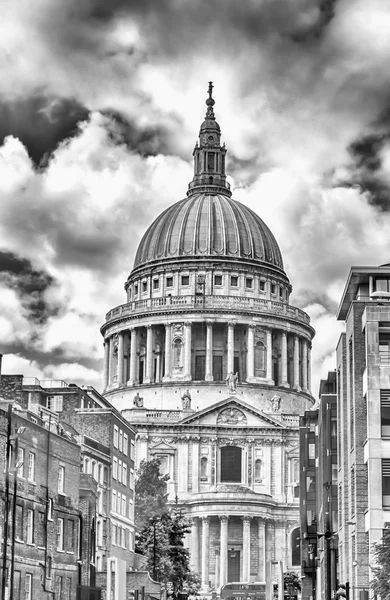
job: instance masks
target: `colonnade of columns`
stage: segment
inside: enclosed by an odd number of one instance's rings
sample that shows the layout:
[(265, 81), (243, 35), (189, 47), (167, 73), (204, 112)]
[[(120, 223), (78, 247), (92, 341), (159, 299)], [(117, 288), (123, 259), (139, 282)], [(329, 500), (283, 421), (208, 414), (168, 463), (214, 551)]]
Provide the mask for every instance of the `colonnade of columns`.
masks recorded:
[[(190, 381), (194, 378), (192, 371), (192, 326), (196, 323), (186, 322), (182, 325), (180, 341), (183, 351), (179, 358), (173, 354), (173, 323), (165, 324), (165, 336), (164, 351), (161, 347), (157, 353), (153, 345), (155, 327), (161, 331), (161, 326), (133, 327), (107, 337), (104, 343), (104, 382), (106, 388), (115, 382), (120, 385), (134, 385), (139, 383), (139, 363), (138, 332), (146, 329), (146, 339), (143, 343), (144, 349), (142, 383), (147, 384), (160, 381), (162, 369), (164, 373), (163, 381), (175, 380), (175, 367), (180, 359), (180, 380)], [(281, 330), (275, 330), (278, 335), (278, 357), (274, 357), (275, 338), (271, 327), (262, 328), (264, 340), (261, 344), (265, 354), (262, 369), (262, 379), (269, 383), (305, 391), (310, 391), (310, 343), (307, 338)], [(255, 326), (251, 324), (244, 326), (246, 330), (246, 382), (253, 383), (259, 380), (255, 370), (257, 366), (255, 352), (256, 341), (255, 336)], [(206, 320), (205, 365), (204, 381), (213, 381), (213, 320)], [(226, 373), (234, 373), (235, 341), (235, 321), (226, 324)], [(288, 373), (288, 344), (290, 336), (294, 337), (290, 344), (292, 351), (292, 365), (290, 377)], [(273, 360), (279, 360), (278, 381), (273, 381), (274, 377)], [(125, 351), (125, 336), (129, 342)], [(128, 357), (128, 366), (125, 370), (125, 361)], [(164, 364), (160, 365), (163, 357)]]
[[(229, 542), (229, 532), (228, 528), (229, 516), (225, 515), (214, 516), (220, 521), (219, 540), (219, 553), (215, 561), (215, 586), (220, 587), (228, 582), (228, 555), (233, 549), (242, 553), (242, 558), (239, 581), (248, 582), (254, 578), (258, 581), (265, 581), (266, 561), (271, 559), (272, 545), (272, 534), (271, 530), (275, 525), (273, 521), (268, 519), (246, 516), (241, 517), (242, 521), (242, 537)], [(202, 589), (206, 590), (209, 586), (210, 578), (210, 516), (192, 517), (191, 538), (191, 568), (201, 575)], [(252, 518), (257, 525), (257, 542), (251, 544), (251, 524)], [(251, 573), (251, 556), (255, 551), (258, 555), (257, 562), (257, 573)], [(218, 541), (214, 539), (217, 548)]]

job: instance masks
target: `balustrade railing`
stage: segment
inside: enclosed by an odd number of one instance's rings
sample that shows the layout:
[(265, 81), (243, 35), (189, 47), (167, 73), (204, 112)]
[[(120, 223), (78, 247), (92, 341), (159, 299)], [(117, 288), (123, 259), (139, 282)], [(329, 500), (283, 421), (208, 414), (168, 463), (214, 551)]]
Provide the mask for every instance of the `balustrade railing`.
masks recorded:
[(173, 311), (185, 307), (189, 309), (194, 308), (214, 309), (221, 308), (236, 310), (242, 309), (253, 310), (253, 312), (267, 313), (290, 316), (302, 322), (309, 324), (310, 320), (309, 316), (301, 309), (276, 301), (258, 298), (251, 298), (239, 296), (217, 296), (190, 295), (186, 296), (169, 296), (161, 298), (150, 298), (127, 303), (114, 308), (106, 314), (106, 321), (109, 321), (119, 316), (136, 315), (146, 311), (162, 311), (168, 308)]

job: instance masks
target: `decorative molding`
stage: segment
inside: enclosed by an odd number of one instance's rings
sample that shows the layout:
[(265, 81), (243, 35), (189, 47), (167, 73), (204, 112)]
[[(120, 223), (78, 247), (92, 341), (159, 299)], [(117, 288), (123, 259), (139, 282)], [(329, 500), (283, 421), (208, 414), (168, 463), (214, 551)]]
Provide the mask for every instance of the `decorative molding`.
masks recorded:
[(217, 425), (226, 424), (236, 424), (234, 425), (243, 424), (247, 424), (247, 418), (244, 413), (240, 410), (236, 408), (226, 408), (218, 414), (217, 421)]

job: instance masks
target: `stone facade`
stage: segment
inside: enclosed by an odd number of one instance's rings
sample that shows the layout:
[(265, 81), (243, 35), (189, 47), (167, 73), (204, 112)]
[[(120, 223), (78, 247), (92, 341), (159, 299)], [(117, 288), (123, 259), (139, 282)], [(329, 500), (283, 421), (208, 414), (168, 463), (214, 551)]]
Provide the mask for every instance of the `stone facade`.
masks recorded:
[(341, 335), (337, 349), (339, 453), (339, 551), (340, 581), (349, 583), (354, 599), (360, 591), (369, 589), (371, 575), (369, 566), (373, 561), (372, 544), (381, 540), (385, 522), (389, 521), (388, 514), (390, 506), (390, 432), (387, 424), (390, 420), (390, 388), (389, 384), (390, 368), (390, 291), (389, 287), (390, 269), (388, 265), (378, 267), (353, 267), (349, 275), (338, 313), (338, 319), (345, 322), (345, 332)]
[(127, 303), (110, 310), (101, 329), (104, 340), (104, 375), (105, 395), (136, 429), (136, 464), (154, 457), (160, 458), (162, 472), (169, 474), (168, 489), (170, 502), (177, 504), (191, 520), (192, 532), (188, 539), (192, 565), (201, 575), (203, 592), (219, 588), (228, 581), (265, 581), (268, 561), (283, 561), (285, 569), (299, 569), (299, 557), (293, 556), (291, 541), (299, 528), (298, 473), (299, 416), (314, 403), (310, 390), (310, 349), (314, 333), (307, 314), (289, 303), (291, 288), (276, 239), (258, 215), (232, 198), (225, 174), (226, 147), (221, 145), (219, 126), (215, 119), (210, 87), (206, 114), (194, 152), (194, 175), (185, 199), (171, 206), (158, 217), (142, 238), (135, 259), (134, 267), (125, 284)]

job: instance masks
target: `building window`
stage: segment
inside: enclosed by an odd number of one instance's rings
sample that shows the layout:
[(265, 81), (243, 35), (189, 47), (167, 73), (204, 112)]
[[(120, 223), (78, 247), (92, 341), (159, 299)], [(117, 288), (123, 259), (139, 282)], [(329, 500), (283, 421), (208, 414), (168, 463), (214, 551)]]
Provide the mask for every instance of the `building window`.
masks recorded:
[(117, 512), (117, 494), (115, 490), (112, 490), (112, 510), (113, 512)]
[(63, 396), (61, 395), (52, 395), (47, 397), (47, 401), (46, 405), (49, 410), (56, 412), (62, 412), (63, 410)]
[(28, 509), (27, 512), (27, 540), (26, 540), (28, 544), (33, 544), (34, 542), (34, 513), (33, 509)]
[(32, 581), (33, 581), (31, 573), (26, 573), (25, 576), (25, 591), (24, 600), (32, 600)]
[(113, 524), (112, 529), (112, 541), (113, 545), (117, 545), (117, 525)]
[(123, 450), (123, 432), (120, 428), (119, 433), (119, 441), (118, 448), (121, 453)]
[(29, 452), (28, 455), (28, 478), (31, 482), (35, 480), (35, 455), (33, 452)]
[(221, 448), (220, 458), (221, 456), (221, 476), (220, 478), (221, 482), (241, 482), (241, 472), (242, 452), (241, 448), (236, 447), (232, 446), (229, 446)]
[(126, 500), (127, 500), (125, 495), (123, 494), (122, 493), (122, 497), (121, 501), (122, 505), (121, 508), (121, 512), (122, 516), (126, 516)]
[(215, 153), (213, 152), (208, 152), (207, 157), (207, 167), (209, 171), (212, 170), (214, 170), (215, 160)]
[(64, 551), (64, 519), (59, 517), (58, 516), (57, 523), (57, 550), (62, 551)]
[(118, 461), (116, 457), (114, 457), (113, 460), (113, 471), (112, 475), (113, 479), (117, 480), (118, 478)]
[(23, 477), (24, 471), (24, 460), (25, 452), (24, 448), (18, 448), (17, 467), (17, 476), (19, 477)]
[(142, 292), (145, 293), (147, 292), (147, 282), (145, 281), (143, 282), (142, 283)]
[(266, 282), (264, 280), (260, 280), (259, 284), (259, 288), (261, 292), (264, 292), (265, 290), (265, 286)]
[(375, 291), (384, 292), (390, 292), (390, 281), (389, 279), (381, 278), (376, 278), (375, 287)]
[(167, 278), (166, 276), (166, 287), (173, 287), (173, 278), (172, 276), (168, 276)]
[(153, 290), (158, 290), (159, 288), (159, 279), (157, 278), (155, 279), (153, 279)]
[(276, 285), (275, 283), (271, 283), (271, 294), (274, 294), (272, 295), (276, 294)]
[(238, 276), (232, 276), (231, 275), (230, 282), (231, 287), (238, 287)]
[(181, 278), (181, 285), (184, 286), (188, 286), (189, 284), (189, 275), (182, 275)]
[(119, 460), (118, 463), (118, 482), (121, 483), (122, 483), (122, 460)]
[(47, 512), (47, 517), (49, 521), (53, 520), (53, 499), (51, 498), (48, 499)]
[(301, 561), (300, 560), (300, 530), (299, 528), (292, 530), (291, 537), (291, 562), (292, 566), (299, 566)]
[(382, 459), (382, 503), (383, 507), (390, 507), (390, 459)]
[(217, 286), (221, 286), (222, 284), (222, 275), (215, 275), (214, 278), (214, 284)]
[(127, 457), (128, 455), (128, 436), (125, 432), (123, 438), (123, 452)]
[(68, 547), (68, 551), (74, 552), (76, 544), (75, 543), (75, 522), (72, 520), (68, 520), (67, 523), (67, 535)]
[(61, 600), (62, 588), (62, 576), (57, 575), (55, 579), (55, 600)]
[(137, 283), (134, 287), (134, 297), (137, 297), (138, 295), (138, 287)]
[(16, 507), (16, 520), (15, 535), (15, 539), (19, 540), (23, 540), (23, 506), (17, 504)]
[(72, 581), (70, 577), (66, 577), (66, 581), (65, 596), (66, 600), (71, 600), (72, 596), (71, 597), (72, 585)]
[(131, 460), (134, 460), (135, 458), (135, 444), (134, 440), (131, 440), (130, 457)]
[(282, 287), (280, 285), (279, 290), (279, 295), (280, 299), (283, 299), (284, 292)]
[(246, 277), (245, 280), (245, 284), (246, 288), (251, 289), (252, 289), (253, 285), (253, 279), (249, 277)]
[(122, 483), (127, 486), (127, 465), (123, 463), (122, 470)]
[(381, 419), (381, 437), (390, 437), (390, 390), (380, 390)]
[(119, 433), (118, 428), (115, 424), (114, 429), (113, 444), (115, 448), (118, 448), (118, 437)]
[(60, 494), (64, 494), (65, 478), (65, 467), (60, 465), (58, 471), (58, 493)]

